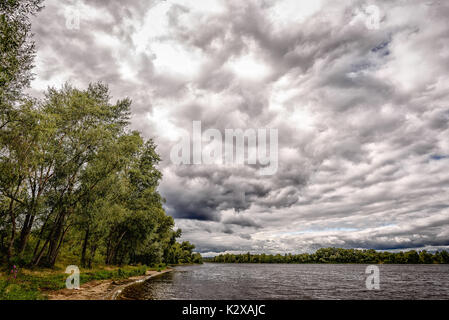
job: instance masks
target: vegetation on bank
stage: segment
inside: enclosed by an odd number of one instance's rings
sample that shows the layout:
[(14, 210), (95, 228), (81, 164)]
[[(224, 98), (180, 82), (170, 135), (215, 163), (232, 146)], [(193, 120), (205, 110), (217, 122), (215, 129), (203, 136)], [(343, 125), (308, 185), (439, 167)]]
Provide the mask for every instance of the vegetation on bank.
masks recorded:
[(157, 190), (162, 175), (158, 168), (160, 160), (155, 143), (129, 128), (131, 100), (127, 98), (112, 103), (107, 84), (93, 83), (85, 90), (78, 89), (68, 84), (59, 89), (49, 88), (43, 99), (34, 99), (24, 94), (24, 89), (30, 84), (35, 45), (30, 36), (30, 16), (36, 14), (42, 6), (42, 0), (9, 0), (0, 2), (0, 262), (8, 271), (13, 266), (32, 268), (51, 268), (64, 262), (92, 269), (98, 265), (161, 264), (201, 263), (201, 255), (193, 253), (194, 246), (186, 241), (180, 243), (176, 241), (181, 235), (181, 230), (174, 230), (174, 219), (167, 215), (163, 208), (164, 200)]
[(222, 254), (212, 258), (204, 258), (204, 262), (229, 263), (290, 263), (294, 264), (315, 263), (349, 263), (372, 264), (449, 264), (449, 253), (446, 251), (438, 251), (432, 254), (424, 250), (418, 252), (414, 250), (403, 252), (381, 252), (373, 250), (341, 249), (343, 248), (321, 248), (314, 253), (290, 254), (281, 255), (253, 254), (248, 253), (244, 254)]
[[(42, 300), (47, 299), (46, 292), (65, 288), (65, 281), (69, 275), (64, 273), (65, 269), (53, 269), (29, 270), (19, 268), (15, 277), (7, 272), (0, 274), (0, 300)], [(106, 266), (89, 269), (80, 269), (80, 285), (93, 280), (105, 280), (109, 279), (116, 280), (125, 279), (131, 277), (144, 275), (149, 270), (155, 270), (159, 271), (166, 268), (164, 264), (148, 267), (144, 265), (140, 266), (106, 267)]]

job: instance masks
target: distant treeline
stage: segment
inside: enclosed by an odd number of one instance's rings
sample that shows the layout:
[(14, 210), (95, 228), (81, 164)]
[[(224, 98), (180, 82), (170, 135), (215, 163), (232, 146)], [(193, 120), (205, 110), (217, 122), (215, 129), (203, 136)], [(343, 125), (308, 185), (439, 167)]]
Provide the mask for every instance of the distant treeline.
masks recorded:
[(432, 254), (424, 250), (418, 252), (414, 250), (403, 252), (380, 252), (373, 250), (363, 250), (335, 248), (322, 248), (311, 254), (306, 253), (298, 254), (287, 254), (283, 255), (279, 254), (274, 255), (262, 254), (253, 254), (249, 253), (243, 254), (222, 254), (212, 258), (204, 258), (205, 262), (228, 263), (288, 263), (295, 264), (318, 263), (349, 263), (372, 264), (449, 264), (449, 253), (446, 251), (438, 251)]
[(42, 266), (53, 267), (58, 261), (70, 263), (79, 261), (79, 265), (89, 267), (93, 264), (171, 264), (201, 262), (201, 255), (193, 253), (194, 246), (186, 241), (180, 243), (176, 241), (181, 235), (181, 230), (174, 230), (174, 219), (167, 215), (163, 207), (164, 200), (157, 190), (162, 175), (158, 168), (160, 159), (154, 142), (129, 128), (130, 120), (131, 100), (126, 98), (113, 103), (107, 85), (93, 82), (85, 91), (66, 85), (59, 89), (49, 88), (42, 99), (34, 99), (23, 93), (32, 78), (33, 58), (35, 54), (34, 43), (30, 37), (31, 31), (30, 17), (42, 9), (42, 0), (0, 1), (0, 258), (0, 262), (22, 266)]

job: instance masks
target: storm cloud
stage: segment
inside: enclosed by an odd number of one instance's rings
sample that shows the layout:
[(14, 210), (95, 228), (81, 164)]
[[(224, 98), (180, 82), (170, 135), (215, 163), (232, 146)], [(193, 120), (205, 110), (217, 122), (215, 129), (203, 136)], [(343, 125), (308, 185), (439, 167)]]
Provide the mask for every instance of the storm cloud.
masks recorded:
[[(442, 1), (346, 1), (342, 3), (334, 1), (257, 0), (243, 1), (131, 0), (114, 3), (99, 0), (93, 1), (46, 0), (45, 9), (34, 19), (33, 26), (38, 52), (36, 60), (36, 78), (29, 92), (39, 96), (47, 86), (60, 86), (67, 81), (84, 88), (89, 82), (101, 80), (108, 83), (115, 99), (129, 96), (132, 100), (132, 128), (155, 140), (163, 160), (161, 166), (164, 178), (159, 190), (166, 199), (166, 210), (183, 230), (183, 238), (196, 244), (199, 252), (212, 255), (221, 252), (306, 252), (325, 246), (395, 250), (410, 248), (449, 248), (449, 36), (449, 3)], [(201, 121), (203, 129), (248, 129), (273, 128), (279, 131), (279, 160), (277, 173), (270, 176), (259, 176), (255, 165), (174, 165), (170, 160), (170, 150), (184, 137), (192, 135), (192, 121)], [(79, 27), (66, 21), (78, 17)]]

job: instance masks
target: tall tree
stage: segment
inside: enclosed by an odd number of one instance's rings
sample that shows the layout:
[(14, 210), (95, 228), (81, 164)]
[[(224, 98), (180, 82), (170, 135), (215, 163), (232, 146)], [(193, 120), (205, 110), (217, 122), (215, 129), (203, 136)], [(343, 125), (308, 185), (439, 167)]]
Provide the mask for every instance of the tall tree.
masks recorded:
[[(8, 216), (10, 231), (0, 227), (0, 232), (3, 236), (2, 243), (8, 232), (10, 234), (7, 246), (7, 260), (13, 255), (13, 248), (16, 235), (16, 218), (18, 206), (24, 205), (15, 199), (22, 192), (21, 185), (25, 177), (23, 169), (28, 165), (27, 154), (29, 143), (28, 127), (34, 125), (30, 117), (29, 103), (22, 107), (23, 97), (23, 89), (29, 85), (32, 78), (31, 72), (35, 51), (35, 45), (32, 40), (30, 18), (41, 9), (42, 0), (5, 0), (0, 2), (0, 140), (0, 173), (2, 177), (2, 191), (0, 195), (0, 219), (4, 219)], [(21, 162), (17, 163), (12, 162), (7, 159), (13, 152)]]
[(0, 117), (0, 128), (14, 120), (14, 106), (23, 94), (23, 89), (29, 85), (32, 78), (32, 73), (33, 63), (35, 52), (35, 44), (32, 39), (30, 17), (42, 9), (42, 0), (4, 0), (0, 2)]

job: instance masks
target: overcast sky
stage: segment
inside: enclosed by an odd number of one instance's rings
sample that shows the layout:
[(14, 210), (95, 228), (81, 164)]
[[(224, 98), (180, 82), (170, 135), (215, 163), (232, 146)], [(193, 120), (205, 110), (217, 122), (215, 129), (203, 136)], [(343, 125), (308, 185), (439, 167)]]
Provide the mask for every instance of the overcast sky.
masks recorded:
[[(164, 176), (159, 192), (166, 198), (166, 209), (183, 231), (183, 239), (193, 242), (199, 252), (208, 255), (224, 252), (309, 252), (321, 247), (372, 248), (381, 250), (449, 248), (449, 1), (347, 1), (253, 0), (249, 1), (181, 0), (76, 1), (46, 0), (46, 7), (32, 23), (38, 51), (32, 93), (39, 96), (49, 85), (59, 87), (66, 81), (81, 87), (98, 80), (109, 83), (114, 99), (129, 97), (133, 100), (132, 127), (141, 131), (145, 137), (154, 138), (163, 159), (161, 166)], [(170, 160), (170, 150), (182, 137), (190, 134), (194, 120), (201, 121), (203, 129), (216, 128), (223, 132), (225, 128), (273, 128), (279, 131), (279, 169), (274, 176), (259, 176), (254, 166), (196, 165), (173, 165)], [(75, 12), (80, 16), (78, 27)]]

